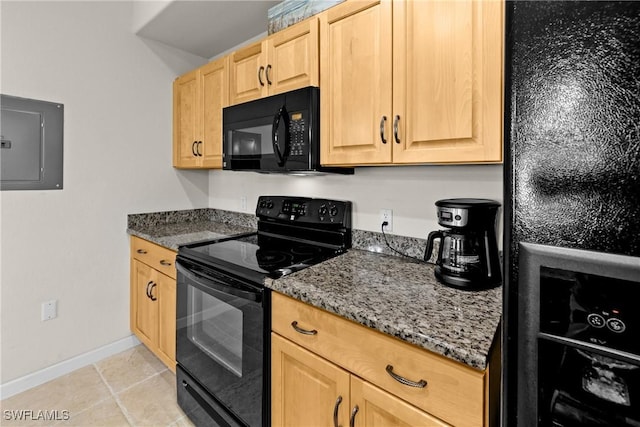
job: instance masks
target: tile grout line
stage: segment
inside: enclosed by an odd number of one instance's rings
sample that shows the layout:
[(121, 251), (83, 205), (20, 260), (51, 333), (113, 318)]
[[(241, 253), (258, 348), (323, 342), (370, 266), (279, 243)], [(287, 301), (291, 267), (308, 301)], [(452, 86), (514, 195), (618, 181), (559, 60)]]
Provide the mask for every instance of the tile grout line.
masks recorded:
[[(118, 395), (114, 391), (110, 384), (109, 384), (104, 376), (96, 364), (92, 364), (100, 377), (108, 389), (125, 418), (131, 427), (135, 426), (134, 421), (128, 411), (124, 405), (120, 400)], [(144, 381), (144, 380), (137, 383), (138, 384)], [(121, 390), (123, 391), (127, 389)]]
[(118, 394), (129, 390), (155, 377), (160, 375), (166, 371), (168, 371), (168, 368), (166, 368), (161, 371), (157, 372), (149, 376), (144, 379), (137, 382), (117, 392)]

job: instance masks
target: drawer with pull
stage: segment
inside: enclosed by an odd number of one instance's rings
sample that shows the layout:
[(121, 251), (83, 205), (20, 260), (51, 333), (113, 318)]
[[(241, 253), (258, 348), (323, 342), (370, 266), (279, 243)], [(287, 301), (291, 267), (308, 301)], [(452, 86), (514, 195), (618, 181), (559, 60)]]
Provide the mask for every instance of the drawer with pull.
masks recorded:
[(134, 236), (131, 236), (131, 256), (136, 259), (142, 262), (172, 278), (176, 279), (176, 275), (175, 262), (176, 252), (156, 244)]
[(364, 326), (275, 292), (272, 296), (272, 330), (281, 335), (423, 410), (453, 425), (460, 426), (481, 426), (484, 422), (484, 399), (485, 373)]

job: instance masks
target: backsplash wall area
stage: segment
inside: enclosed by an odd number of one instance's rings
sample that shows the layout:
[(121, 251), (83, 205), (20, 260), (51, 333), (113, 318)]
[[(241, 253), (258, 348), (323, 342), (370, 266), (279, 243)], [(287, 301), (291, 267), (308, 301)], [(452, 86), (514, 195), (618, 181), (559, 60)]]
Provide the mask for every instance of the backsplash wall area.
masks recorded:
[[(353, 228), (380, 232), (380, 209), (393, 209), (393, 230), (390, 234), (426, 239), (429, 232), (440, 228), (435, 217), (435, 203), (438, 199), (464, 197), (495, 199), (502, 203), (502, 165), (430, 166), (357, 167), (354, 175), (297, 176), (272, 174), (268, 175), (251, 172), (211, 171), (209, 177), (209, 207), (233, 211), (254, 213), (258, 195), (286, 195), (349, 200), (353, 202)], [(244, 207), (242, 197), (247, 199)]]

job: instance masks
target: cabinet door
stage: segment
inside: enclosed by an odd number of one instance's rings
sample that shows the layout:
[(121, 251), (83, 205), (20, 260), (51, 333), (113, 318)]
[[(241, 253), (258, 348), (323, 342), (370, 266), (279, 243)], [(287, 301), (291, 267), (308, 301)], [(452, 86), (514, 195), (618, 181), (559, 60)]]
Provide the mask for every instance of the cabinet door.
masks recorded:
[(158, 327), (158, 349), (165, 365), (166, 364), (175, 372), (176, 331), (176, 280), (158, 272), (156, 279), (157, 287), (152, 290), (152, 294), (157, 298), (157, 310), (159, 310)]
[(450, 425), (416, 408), (402, 400), (352, 375), (351, 380), (351, 412), (357, 405), (357, 410), (354, 426), (379, 427), (405, 427), (416, 426), (445, 427)]
[(259, 42), (241, 49), (231, 54), (229, 62), (229, 104), (233, 105), (262, 97), (267, 94), (266, 75), (265, 77), (266, 65), (266, 42)]
[(272, 332), (272, 426), (334, 426), (334, 413), (337, 407), (337, 418), (340, 425), (347, 425), (349, 414), (349, 382), (350, 374), (340, 368)]
[(268, 60), (266, 78), (269, 89), (269, 95), (288, 91), (309, 86), (318, 86), (319, 80), (319, 46), (318, 19), (310, 18), (277, 33), (271, 36), (267, 41)]
[(393, 144), (393, 163), (415, 163), (426, 162), (449, 163), (474, 162), (500, 162), (502, 158), (502, 66), (503, 2), (493, 0), (479, 1), (474, 0), (442, 1), (425, 0), (421, 1), (398, 1), (393, 3), (393, 116), (397, 121), (398, 137)]
[(228, 81), (227, 64), (228, 58), (226, 57), (212, 62), (200, 68), (200, 79), (201, 83), (200, 98), (200, 104), (202, 111), (201, 118), (202, 122), (199, 126), (202, 133), (201, 139), (203, 142), (199, 148), (199, 152), (202, 156), (202, 167), (207, 168), (222, 168), (222, 110), (228, 103)]
[(391, 159), (390, 117), (392, 104), (392, 50), (391, 30), (392, 20), (390, 0), (364, 1), (355, 0), (335, 6), (322, 15), (320, 23), (321, 45), (321, 84), (322, 88), (321, 105), (321, 163), (327, 165), (344, 165), (389, 163)]
[(132, 282), (131, 291), (131, 329), (145, 345), (151, 348), (155, 347), (157, 341), (158, 331), (158, 313), (157, 304), (149, 297), (148, 293), (153, 283), (155, 283), (157, 274), (154, 270), (145, 264), (136, 260), (131, 260), (131, 267), (132, 268), (131, 275)]
[(199, 162), (199, 158), (196, 151), (196, 142), (200, 136), (198, 131), (200, 110), (198, 94), (199, 87), (198, 69), (191, 72), (182, 76), (174, 81), (173, 88), (173, 166), (179, 168), (184, 168), (195, 167)]

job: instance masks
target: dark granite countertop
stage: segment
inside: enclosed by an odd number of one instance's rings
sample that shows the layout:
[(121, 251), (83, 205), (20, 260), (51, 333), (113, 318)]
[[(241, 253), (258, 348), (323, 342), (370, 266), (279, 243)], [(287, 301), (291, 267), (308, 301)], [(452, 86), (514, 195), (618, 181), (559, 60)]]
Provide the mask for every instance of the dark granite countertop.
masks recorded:
[(238, 234), (255, 232), (257, 226), (255, 216), (227, 211), (211, 209), (194, 209), (192, 210), (159, 212), (155, 213), (132, 214), (128, 215), (127, 226), (127, 233), (177, 251), (180, 245), (207, 240), (212, 240)]
[[(502, 287), (484, 291), (462, 291), (443, 286), (435, 280), (432, 265), (370, 250), (386, 250), (377, 233), (354, 230), (353, 247), (369, 250), (352, 249), (346, 253), (278, 280), (266, 279), (265, 284), (271, 289), (447, 357), (478, 369), (485, 369), (492, 343), (500, 322), (502, 307)], [(127, 233), (177, 251), (179, 245), (255, 231), (255, 216), (211, 209), (128, 215)], [(414, 256), (419, 256), (425, 241), (399, 236), (388, 236), (394, 246)]]
[(421, 263), (398, 257), (352, 249), (345, 254), (277, 280), (267, 279), (265, 285), (274, 290), (377, 330), (479, 369), (485, 369), (492, 343), (500, 322), (502, 307), (502, 287), (481, 291), (461, 291), (444, 286), (435, 280), (432, 265)]
[(144, 227), (127, 228), (127, 233), (158, 244), (173, 250), (178, 250), (178, 246), (199, 241), (210, 240), (221, 238), (237, 234), (252, 232), (256, 231), (255, 229), (229, 224), (206, 221), (193, 221), (195, 222), (166, 224)]

